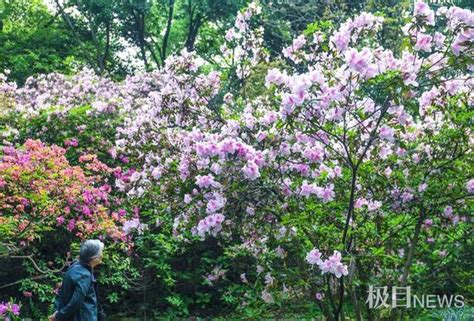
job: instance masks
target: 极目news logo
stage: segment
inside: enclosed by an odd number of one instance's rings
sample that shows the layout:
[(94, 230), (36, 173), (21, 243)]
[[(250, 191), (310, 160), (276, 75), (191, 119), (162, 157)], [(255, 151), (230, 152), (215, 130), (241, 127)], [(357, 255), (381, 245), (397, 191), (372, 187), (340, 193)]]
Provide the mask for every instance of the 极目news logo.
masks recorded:
[(369, 286), (367, 301), (366, 302), (371, 309), (392, 308), (453, 308), (460, 308), (464, 307), (464, 297), (461, 295), (417, 294), (413, 294), (410, 286), (402, 287), (393, 286), (389, 292), (389, 286), (374, 286)]

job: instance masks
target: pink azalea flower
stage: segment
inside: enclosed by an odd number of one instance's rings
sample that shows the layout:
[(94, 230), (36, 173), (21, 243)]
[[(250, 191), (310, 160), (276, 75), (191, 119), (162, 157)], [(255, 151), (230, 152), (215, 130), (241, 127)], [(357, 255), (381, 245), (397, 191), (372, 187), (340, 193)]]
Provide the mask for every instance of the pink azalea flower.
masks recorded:
[(93, 213), (92, 212), (88, 206), (84, 205), (82, 208), (82, 213), (87, 216), (89, 216)]
[(162, 171), (160, 167), (155, 167), (151, 173), (152, 177), (157, 180), (161, 177), (162, 173)]
[(303, 155), (311, 163), (321, 162), (323, 160), (324, 152), (322, 149), (313, 147), (314, 148), (308, 148), (304, 150)]
[(419, 33), (417, 37), (417, 41), (414, 47), (414, 50), (417, 51), (421, 51), (430, 52), (431, 50), (432, 36), (426, 34), (420, 33)]
[(335, 192), (333, 190), (335, 185), (331, 184), (330, 185), (321, 190), (318, 196), (319, 197), (325, 202), (325, 203), (333, 200), (335, 196)]
[(0, 316), (2, 316), (7, 313), (9, 308), (8, 307), (8, 303), (2, 302), (0, 304)]
[(355, 49), (351, 48), (345, 54), (345, 60), (349, 67), (354, 70), (358, 72), (364, 76), (371, 76), (372, 70), (370, 69), (370, 65), (373, 58), (372, 52), (368, 48), (364, 48), (360, 52)]
[(242, 168), (242, 172), (243, 172), (245, 177), (251, 180), (255, 180), (256, 178), (260, 177), (260, 174), (258, 166), (256, 165), (254, 161), (248, 161), (246, 165)]
[(336, 177), (341, 177), (342, 175), (342, 168), (339, 166), (335, 166), (332, 171), (333, 176)]
[(368, 206), (368, 210), (371, 211), (375, 211), (382, 207), (382, 202), (378, 201), (369, 201), (367, 205)]
[(453, 215), (455, 216), (452, 216), (449, 218), (452, 224), (455, 225), (459, 222), (460, 218), (458, 215)]
[(249, 206), (247, 206), (246, 211), (247, 214), (251, 216), (255, 215), (255, 209), (253, 207)]
[(379, 157), (384, 160), (388, 158), (388, 156), (392, 154), (392, 149), (390, 147), (386, 146), (382, 146), (379, 151)]
[(348, 30), (341, 30), (337, 32), (336, 32), (330, 39), (332, 43), (334, 43), (339, 52), (346, 50), (350, 41), (350, 31)]
[(394, 141), (394, 130), (391, 128), (387, 126), (382, 126), (379, 130), (380, 137), (385, 140), (392, 142)]
[(384, 171), (384, 176), (388, 178), (390, 177), (392, 173), (392, 169), (389, 167), (387, 167)]
[(444, 46), (444, 42), (446, 38), (443, 34), (439, 32), (435, 32), (434, 37), (433, 39), (437, 47), (441, 47), (440, 48)]
[(215, 194), (215, 199), (210, 200), (207, 205), (206, 210), (206, 211), (208, 214), (212, 214), (218, 211), (224, 207), (226, 202), (226, 198), (222, 197), (220, 194), (216, 193)]
[(17, 304), (11, 304), (10, 308), (11, 312), (15, 315), (20, 315), (20, 306)]
[(303, 181), (302, 185), (301, 185), (299, 194), (303, 196), (308, 197), (313, 193), (314, 193), (314, 186), (307, 183), (307, 181)]
[(196, 183), (200, 188), (204, 188), (213, 187), (218, 188), (222, 185), (214, 180), (214, 176), (211, 174), (207, 174), (209, 175), (202, 176), (200, 175), (196, 176)]
[(225, 39), (228, 41), (232, 41), (234, 39), (235, 35), (235, 30), (232, 28), (230, 28), (227, 32), (225, 36)]
[(467, 192), (471, 194), (474, 193), (474, 179), (470, 179), (467, 183), (466, 186)]
[(68, 222), (67, 229), (70, 231), (74, 230), (75, 226), (75, 221), (76, 220), (72, 219)]
[(453, 208), (450, 206), (446, 206), (443, 213), (443, 216), (447, 217), (451, 217), (453, 213)]
[(139, 235), (143, 234), (144, 230), (148, 228), (149, 227), (145, 224), (141, 223), (139, 219), (138, 218), (134, 218), (125, 222), (123, 225), (123, 230), (126, 235), (127, 235), (133, 232), (133, 231), (137, 231)]
[(58, 225), (62, 225), (63, 224), (65, 220), (64, 216), (58, 216), (56, 219)]
[(418, 188), (418, 192), (420, 192), (420, 193), (425, 191), (428, 185), (425, 183), (423, 183), (419, 185)]
[(428, 5), (422, 1), (418, 1), (415, 3), (414, 10), (414, 16), (421, 19), (423, 21), (430, 25), (434, 25), (435, 23), (434, 11), (430, 9)]
[(29, 291), (23, 291), (23, 295), (28, 298), (31, 297), (32, 297), (33, 293)]
[(260, 142), (264, 140), (267, 136), (268, 135), (264, 132), (260, 132), (258, 133), (256, 138), (258, 142)]
[(222, 224), (225, 219), (224, 215), (220, 214), (213, 214), (208, 216), (202, 220), (200, 220), (196, 228), (196, 232), (201, 238), (205, 238), (206, 233), (210, 233), (211, 235), (216, 236), (218, 232), (220, 232), (222, 228)]
[(399, 257), (403, 257), (405, 254), (405, 250), (403, 248), (399, 248), (401, 249), (398, 249), (398, 255)]
[(270, 286), (273, 285), (274, 281), (274, 279), (271, 275), (270, 272), (267, 272), (265, 276), (265, 282), (266, 286)]
[(368, 201), (364, 198), (358, 198), (355, 203), (354, 206), (357, 210), (357, 208), (361, 208), (364, 205), (368, 205)]
[(406, 203), (407, 202), (411, 201), (413, 198), (414, 197), (412, 193), (408, 191), (405, 191), (402, 195), (402, 201)]
[(261, 297), (265, 303), (269, 304), (270, 303), (274, 303), (274, 300), (272, 295), (267, 290), (263, 290), (261, 293)]
[(347, 265), (342, 264), (341, 261), (342, 257), (339, 251), (334, 251), (334, 254), (326, 260), (322, 262), (319, 266), (323, 273), (327, 273), (328, 272), (333, 274), (337, 277), (335, 278), (340, 278), (343, 274), (344, 276), (348, 275), (348, 270)]
[(306, 256), (306, 260), (309, 264), (313, 265), (318, 264), (318, 265), (322, 262), (321, 259), (321, 252), (317, 249), (312, 249)]
[(425, 218), (424, 223), (425, 228), (427, 228), (433, 225), (433, 221), (430, 219), (426, 219)]
[(284, 116), (292, 114), (296, 105), (297, 105), (297, 101), (295, 96), (291, 94), (287, 93), (284, 93), (282, 97), (281, 108), (280, 113), (281, 111), (282, 116)]
[(184, 200), (183, 200), (185, 204), (189, 204), (192, 200), (192, 199), (191, 195), (187, 194), (184, 195)]

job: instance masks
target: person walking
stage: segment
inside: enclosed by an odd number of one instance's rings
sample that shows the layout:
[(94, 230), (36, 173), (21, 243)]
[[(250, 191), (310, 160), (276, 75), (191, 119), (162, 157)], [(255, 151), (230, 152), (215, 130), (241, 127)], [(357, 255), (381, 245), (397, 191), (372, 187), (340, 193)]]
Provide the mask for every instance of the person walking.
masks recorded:
[(97, 283), (93, 271), (96, 266), (102, 263), (104, 244), (99, 240), (86, 240), (81, 246), (78, 260), (74, 261), (67, 271), (63, 279), (59, 293), (54, 304), (55, 310), (54, 314), (49, 317), (49, 321), (103, 321), (105, 318), (102, 308), (99, 309)]

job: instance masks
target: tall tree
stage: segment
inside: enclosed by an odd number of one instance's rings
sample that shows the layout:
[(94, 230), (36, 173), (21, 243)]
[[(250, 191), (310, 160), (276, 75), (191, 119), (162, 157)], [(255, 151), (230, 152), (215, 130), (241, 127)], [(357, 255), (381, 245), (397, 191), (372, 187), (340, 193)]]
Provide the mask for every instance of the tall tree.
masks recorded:
[(10, 70), (9, 78), (21, 84), (27, 77), (40, 73), (47, 73), (55, 71), (66, 73), (72, 72), (75, 66), (83, 64), (87, 61), (87, 54), (90, 43), (86, 41), (83, 46), (79, 46), (58, 15), (51, 12), (41, 0), (0, 0), (0, 71)]

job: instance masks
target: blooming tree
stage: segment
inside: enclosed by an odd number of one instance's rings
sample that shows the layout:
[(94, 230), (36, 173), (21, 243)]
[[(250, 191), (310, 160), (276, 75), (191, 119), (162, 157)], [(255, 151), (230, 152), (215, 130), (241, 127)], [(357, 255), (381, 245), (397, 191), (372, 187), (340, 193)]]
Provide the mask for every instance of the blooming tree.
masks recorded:
[[(472, 132), (468, 120), (472, 112), (472, 80), (467, 72), (471, 65), (473, 18), (471, 11), (458, 8), (440, 8), (436, 14), (424, 2), (416, 2), (411, 22), (404, 26), (405, 46), (402, 50), (381, 47), (376, 38), (383, 24), (383, 18), (365, 12), (333, 30), (319, 30), (310, 35), (301, 35), (282, 53), (296, 65), (294, 69), (270, 69), (265, 79), (268, 91), (251, 100), (225, 93), (222, 108), (216, 109), (214, 96), (219, 87), (215, 72), (202, 76), (191, 90), (188, 86), (198, 68), (191, 53), (169, 60), (163, 78), (168, 80), (120, 130), (119, 148), (138, 155), (144, 164), (142, 171), (132, 178), (129, 193), (133, 196), (153, 195), (174, 213), (173, 232), (177, 240), (186, 241), (193, 237), (219, 237), (232, 248), (247, 251), (268, 268), (278, 265), (269, 252), (283, 260), (287, 257), (284, 241), (305, 239), (310, 245), (306, 259), (313, 266), (317, 265), (328, 281), (327, 296), (332, 300), (324, 307), (328, 317), (339, 319), (346, 291), (355, 293), (353, 280), (364, 279), (364, 265), (369, 262), (375, 264), (372, 273), (387, 263), (381, 258), (368, 258), (377, 246), (394, 252), (396, 246), (407, 249), (407, 255), (389, 266), (400, 274), (401, 279), (386, 273), (385, 279), (406, 285), (420, 235), (439, 240), (440, 247), (454, 228), (462, 239), (468, 233), (467, 216), (471, 207), (472, 191), (469, 184), (473, 173), (465, 169), (472, 157)], [(260, 43), (249, 28), (259, 11), (255, 3), (238, 16), (236, 24), (226, 35), (225, 57), (237, 56), (240, 68), (233, 71), (244, 80), (252, 71), (252, 67), (265, 61), (257, 59), (261, 50), (254, 50)], [(272, 302), (270, 290), (275, 290), (277, 282), (267, 282), (262, 297), (266, 303)], [(309, 288), (315, 292), (326, 283), (311, 275)], [(393, 229), (410, 239), (393, 241)], [(321, 245), (326, 253), (335, 253), (326, 260), (321, 260)], [(360, 304), (351, 296), (360, 318)], [(176, 90), (168, 91), (169, 82)], [(323, 225), (325, 232), (316, 232)]]

